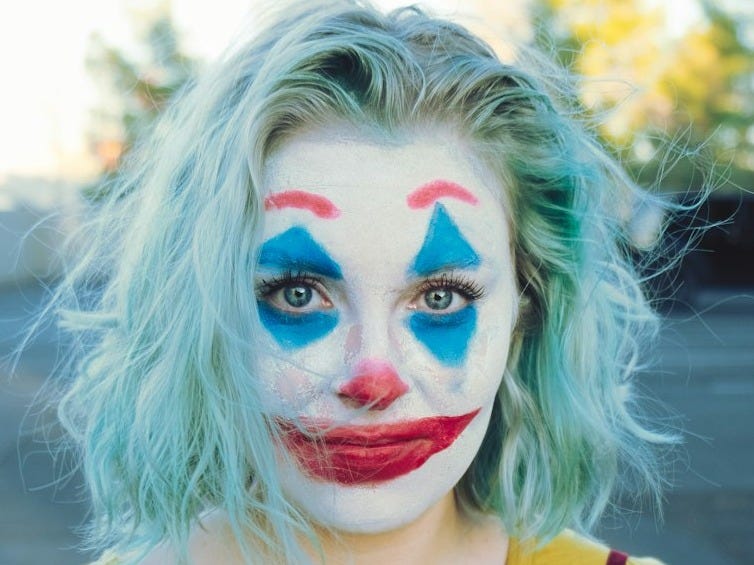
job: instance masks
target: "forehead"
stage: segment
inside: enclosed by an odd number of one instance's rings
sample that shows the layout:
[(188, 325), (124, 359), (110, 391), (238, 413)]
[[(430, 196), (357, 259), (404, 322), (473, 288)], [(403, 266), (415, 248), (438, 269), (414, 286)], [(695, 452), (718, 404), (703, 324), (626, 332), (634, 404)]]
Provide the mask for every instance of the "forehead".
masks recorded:
[[(262, 191), (268, 208), (276, 212), (266, 214), (265, 235), (271, 236), (296, 222), (326, 234), (337, 223), (339, 233), (353, 239), (366, 232), (385, 241), (408, 238), (415, 239), (415, 232), (424, 233), (436, 202), (447, 207), (450, 215), (463, 231), (481, 243), (495, 241), (498, 245), (508, 238), (500, 186), (494, 176), (472, 152), (468, 143), (450, 128), (430, 128), (407, 135), (398, 141), (378, 140), (346, 126), (316, 129), (292, 136), (274, 151), (265, 165)], [(316, 198), (304, 197), (305, 203), (300, 200), (302, 193)]]
[[(425, 183), (428, 177), (460, 179), (481, 190), (483, 184), (490, 197), (500, 198), (492, 189), (495, 182), (491, 173), (474, 154), (469, 143), (450, 127), (437, 126), (424, 128), (392, 140), (377, 137), (347, 125), (340, 125), (313, 129), (293, 135), (281, 144), (267, 159), (263, 178), (267, 193), (288, 185), (306, 186), (322, 194), (350, 188), (360, 188), (354, 198), (374, 198), (383, 193), (387, 202), (393, 201), (396, 192), (400, 193)], [(362, 179), (358, 187), (354, 186), (355, 176)], [(369, 194), (362, 193), (371, 188), (376, 192)]]

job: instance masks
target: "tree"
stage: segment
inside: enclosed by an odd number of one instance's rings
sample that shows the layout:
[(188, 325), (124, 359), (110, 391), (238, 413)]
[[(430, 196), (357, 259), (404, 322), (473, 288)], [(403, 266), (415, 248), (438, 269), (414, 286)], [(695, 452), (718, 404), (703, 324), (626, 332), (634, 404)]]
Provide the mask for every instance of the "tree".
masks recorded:
[[(554, 46), (561, 62), (584, 78), (581, 99), (588, 112), (602, 117), (599, 133), (640, 180), (651, 182), (658, 177), (664, 188), (682, 190), (696, 187), (701, 180), (695, 170), (700, 165), (704, 168), (713, 163), (729, 169), (728, 186), (754, 187), (754, 48), (744, 40), (746, 22), (740, 22), (710, 1), (701, 1), (705, 20), (689, 27), (676, 37), (668, 33), (668, 13), (638, 0), (535, 0), (531, 7), (539, 42)], [(669, 156), (663, 149), (665, 139), (675, 140)]]
[[(698, 170), (708, 170), (713, 163), (728, 170), (728, 185), (754, 189), (754, 42), (747, 43), (745, 36), (754, 30), (754, 23), (719, 7), (720, 2), (698, 0), (706, 17), (676, 35), (668, 34), (668, 13), (660, 7), (652, 7), (643, 0), (528, 0), (535, 42), (554, 48), (555, 55), (567, 67), (583, 77), (581, 93), (582, 107), (600, 123), (598, 133), (640, 182), (652, 184), (657, 178), (664, 189), (681, 190), (698, 187), (701, 181)], [(92, 143), (102, 163), (105, 179), (113, 174), (133, 143), (195, 71), (198, 63), (181, 52), (178, 35), (169, 17), (169, 10), (165, 4), (141, 28), (139, 36), (147, 54), (140, 59), (126, 54), (96, 38), (89, 66), (106, 80), (117, 104), (113, 111), (100, 113), (98, 131)], [(504, 17), (496, 1), (474, 0), (473, 6), (487, 22)]]

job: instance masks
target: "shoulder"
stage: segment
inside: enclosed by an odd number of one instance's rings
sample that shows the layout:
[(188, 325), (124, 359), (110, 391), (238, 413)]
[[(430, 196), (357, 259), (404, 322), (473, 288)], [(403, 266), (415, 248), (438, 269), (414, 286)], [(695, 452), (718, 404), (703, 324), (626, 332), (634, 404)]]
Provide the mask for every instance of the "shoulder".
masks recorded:
[[(199, 565), (213, 565), (217, 563), (229, 564), (242, 563), (243, 561), (231, 529), (223, 513), (218, 510), (214, 510), (204, 515), (199, 522), (193, 527), (189, 537), (187, 550), (192, 563)], [(171, 565), (180, 562), (178, 553), (167, 544), (163, 543), (154, 548), (145, 555), (141, 553), (118, 554), (113, 551), (105, 551), (99, 559), (88, 565), (130, 565), (135, 562), (141, 565)]]
[(538, 549), (532, 544), (511, 539), (507, 565), (651, 565), (664, 565), (660, 561), (650, 558), (629, 557), (625, 560), (625, 555), (618, 552), (613, 552), (606, 546), (569, 530), (565, 530), (546, 545)]

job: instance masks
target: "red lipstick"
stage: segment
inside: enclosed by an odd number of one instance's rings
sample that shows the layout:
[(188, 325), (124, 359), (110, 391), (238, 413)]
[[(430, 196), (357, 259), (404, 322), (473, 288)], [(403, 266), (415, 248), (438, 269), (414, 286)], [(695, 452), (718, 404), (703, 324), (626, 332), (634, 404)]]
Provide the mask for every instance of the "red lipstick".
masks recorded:
[(450, 446), (478, 413), (480, 408), (459, 416), (439, 416), (389, 424), (354, 426), (345, 426), (330, 428), (324, 424), (305, 422), (303, 430), (291, 421), (280, 418), (276, 421), (286, 447), (295, 457), (302, 469), (312, 477), (345, 485), (350, 485), (388, 481), (408, 473), (420, 467), (432, 456)]

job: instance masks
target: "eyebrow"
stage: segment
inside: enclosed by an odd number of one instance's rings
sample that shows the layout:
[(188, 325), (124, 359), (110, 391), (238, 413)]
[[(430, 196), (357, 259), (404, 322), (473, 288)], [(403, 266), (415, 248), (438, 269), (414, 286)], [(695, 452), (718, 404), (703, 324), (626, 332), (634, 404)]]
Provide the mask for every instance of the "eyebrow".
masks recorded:
[(464, 237), (443, 206), (437, 202), (430, 222), (424, 241), (411, 267), (411, 271), (421, 276), (427, 276), (447, 269), (472, 269), (478, 267), (481, 261), (478, 255)]
[(322, 246), (315, 241), (306, 229), (299, 226), (295, 226), (263, 243), (258, 261), (260, 266), (292, 271), (312, 273), (338, 280), (343, 278), (340, 266), (329, 255)]
[(464, 202), (474, 205), (478, 204), (478, 199), (470, 191), (459, 184), (446, 180), (438, 179), (425, 184), (417, 188), (407, 196), (407, 203), (410, 208), (415, 209), (425, 208), (440, 198), (447, 197), (455, 198)]
[(325, 219), (335, 219), (340, 215), (340, 211), (330, 200), (323, 196), (314, 194), (303, 190), (292, 189), (271, 194), (265, 198), (264, 203), (265, 210), (292, 208), (308, 210), (318, 217)]

